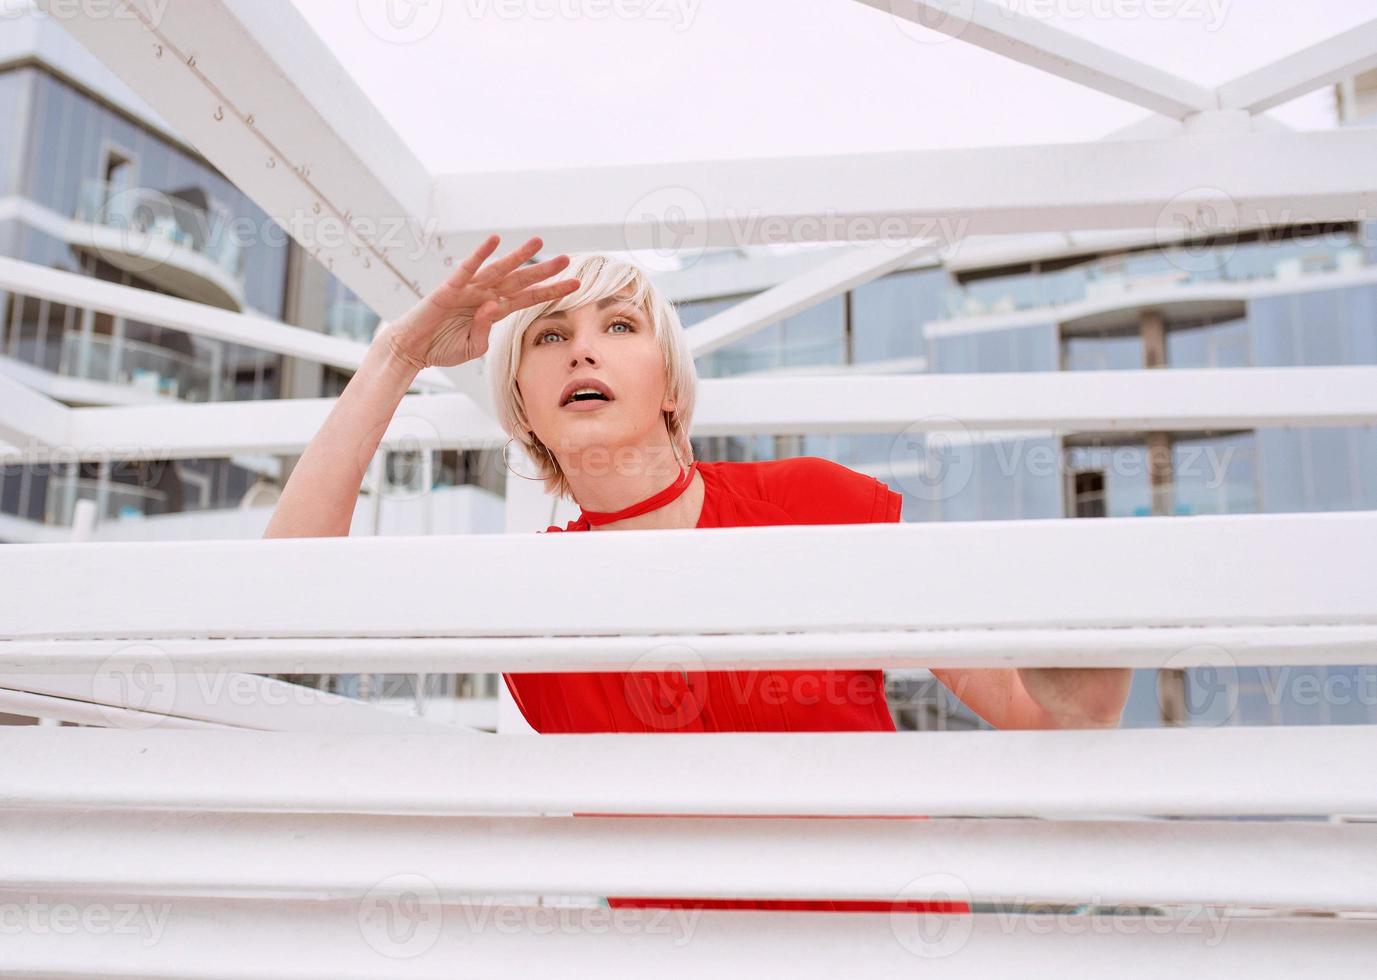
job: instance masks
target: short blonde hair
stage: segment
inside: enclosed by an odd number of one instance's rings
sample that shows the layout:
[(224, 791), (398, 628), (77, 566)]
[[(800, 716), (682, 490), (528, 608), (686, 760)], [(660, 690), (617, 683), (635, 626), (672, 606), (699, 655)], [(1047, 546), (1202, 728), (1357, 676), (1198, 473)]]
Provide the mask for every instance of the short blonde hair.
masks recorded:
[(492, 398), (499, 423), (512, 439), (520, 443), (536, 464), (546, 492), (572, 499), (572, 491), (555, 457), (532, 432), (516, 380), (526, 329), (539, 317), (593, 303), (632, 287), (629, 302), (645, 314), (664, 358), (668, 395), (676, 404), (675, 412), (665, 413), (672, 447), (685, 467), (694, 460), (689, 434), (695, 404), (697, 375), (693, 356), (676, 309), (653, 283), (648, 273), (633, 262), (600, 253), (570, 253), (570, 266), (551, 279), (578, 278), (580, 288), (561, 298), (516, 311), (492, 326), (485, 362)]

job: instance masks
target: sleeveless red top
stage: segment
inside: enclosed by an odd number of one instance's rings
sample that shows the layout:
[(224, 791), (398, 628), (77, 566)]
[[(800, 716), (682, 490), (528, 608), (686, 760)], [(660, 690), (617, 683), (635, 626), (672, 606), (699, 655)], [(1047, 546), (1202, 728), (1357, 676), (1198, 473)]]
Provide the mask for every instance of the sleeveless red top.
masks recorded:
[[(883, 671), (876, 670), (771, 670), (674, 672), (562, 672), (503, 674), (504, 681), (527, 722), (540, 734), (627, 732), (679, 732), (896, 731), (884, 694)], [(902, 497), (879, 480), (822, 457), (808, 456), (756, 462), (698, 461), (705, 493), (697, 528), (780, 525), (900, 522)], [(611, 907), (634, 906), (795, 910), (968, 912), (965, 902), (920, 902), (608, 898)], [(550, 526), (545, 533), (590, 530), (582, 516), (563, 527)]]

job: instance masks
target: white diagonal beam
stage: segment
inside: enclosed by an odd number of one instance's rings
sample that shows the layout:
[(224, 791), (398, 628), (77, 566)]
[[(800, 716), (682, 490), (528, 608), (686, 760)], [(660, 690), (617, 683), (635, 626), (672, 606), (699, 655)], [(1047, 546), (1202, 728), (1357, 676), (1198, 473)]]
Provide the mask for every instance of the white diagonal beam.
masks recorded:
[[(467, 734), (438, 738), (392, 733), (93, 731), (26, 730), (6, 732), (7, 751), (0, 753), (0, 808), (127, 808), (321, 812), (410, 815), (557, 813), (636, 814), (1030, 816), (1233, 815), (1292, 816), (1377, 813), (1377, 782), (1359, 761), (1377, 754), (1377, 726), (1327, 726), (944, 732), (609, 733), (530, 738)], [(360, 779), (359, 774), (380, 772), (388, 779)]]
[(1213, 92), (1203, 87), (1026, 15), (992, 0), (859, 0), (866, 5), (931, 30), (937, 31), (1010, 59), (1167, 116), (1182, 118), (1195, 112), (1217, 107)]
[(69, 443), (71, 409), (57, 401), (4, 374), (0, 374), (0, 444), (8, 443), (18, 447), (46, 448), (67, 447)]
[(686, 330), (686, 335), (695, 356), (700, 356), (725, 346), (808, 308), (889, 273), (917, 256), (935, 251), (936, 243), (924, 240), (916, 242), (874, 242), (855, 246), (806, 273), (748, 298)]
[(856, 241), (904, 237), (953, 242), (971, 235), (1105, 228), (1158, 228), (1177, 233), (1172, 208), (1189, 199), (1214, 207), (1219, 223), (1244, 226), (1311, 220), (1346, 220), (1377, 209), (1377, 192), (1369, 178), (1370, 161), (1377, 157), (1377, 129), (1357, 127), (1317, 132), (1257, 132), (1030, 146), (969, 148), (806, 157), (702, 161), (553, 170), (440, 175), (437, 185), (437, 221), (448, 238), (475, 244), (493, 230), (512, 240), (540, 233), (553, 249), (664, 249), (667, 229), (678, 247), (734, 246), (787, 241)]
[[(14, 545), (1, 549), (0, 639), (20, 641), (229, 636), (240, 638), (589, 636), (887, 630), (1374, 626), (1377, 621), (1370, 585), (1370, 555), (1377, 551), (1377, 511), (1314, 514), (1262, 514), (1057, 521), (1021, 521), (723, 528), (699, 535), (653, 529), (634, 534), (468, 535), (427, 538), (325, 538), (240, 541)], [(623, 599), (617, 604), (589, 603), (582, 589), (553, 590), (536, 609), (508, 585), (534, 568), (598, 568), (599, 580)], [(659, 572), (669, 550), (676, 559), (676, 588), (666, 590)], [(303, 604), (300, 582), (330, 581)], [(960, 556), (960, 569), (932, 560), (933, 555)], [(158, 647), (128, 656), (169, 660)], [(860, 491), (882, 495), (886, 485), (874, 481)], [(139, 569), (158, 574), (155, 592)]]
[(90, 723), (113, 727), (147, 729), (155, 726), (184, 727), (180, 722), (275, 731), (346, 731), (454, 733), (454, 727), (379, 708), (366, 702), (267, 677), (231, 670), (203, 672), (165, 684), (157, 672), (124, 671), (129, 644), (119, 654), (113, 654), (89, 672), (0, 674), (0, 691), (84, 703), (100, 719)]
[(1220, 107), (1226, 109), (1244, 109), (1251, 113), (1261, 112), (1338, 81), (1377, 67), (1377, 19), (1373, 19), (1229, 81), (1218, 88)]
[[(39, 0), (39, 5), (88, 48), (309, 252), (386, 320), (400, 316), (446, 275), (458, 259), (425, 220), (433, 182), (430, 173), (294, 6), (250, 0), (196, 0), (182, 3), (131, 0), (122, 16), (111, 16), (106, 6), (71, 5), (59, 0)], [(491, 400), (474, 363), (446, 373), (486, 411)], [(253, 234), (280, 233), (266, 227)]]
[[(24, 295), (129, 318), (202, 337), (232, 343), (352, 371), (359, 369), (368, 347), (361, 343), (256, 316), (222, 309), (149, 290), (109, 282), (0, 255), (0, 288)], [(433, 368), (418, 373), (417, 386), (453, 390), (453, 382)]]

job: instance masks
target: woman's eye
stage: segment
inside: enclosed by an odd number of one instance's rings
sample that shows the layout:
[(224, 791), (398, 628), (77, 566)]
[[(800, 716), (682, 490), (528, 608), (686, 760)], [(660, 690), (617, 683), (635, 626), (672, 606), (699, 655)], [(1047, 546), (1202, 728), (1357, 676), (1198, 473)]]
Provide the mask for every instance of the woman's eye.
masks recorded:
[(634, 327), (628, 321), (614, 321), (609, 327), (623, 326), (627, 328), (627, 331), (633, 331)]
[(545, 338), (552, 336), (560, 336), (557, 332), (553, 331), (549, 331), (541, 335), (536, 339), (538, 344), (544, 343)]

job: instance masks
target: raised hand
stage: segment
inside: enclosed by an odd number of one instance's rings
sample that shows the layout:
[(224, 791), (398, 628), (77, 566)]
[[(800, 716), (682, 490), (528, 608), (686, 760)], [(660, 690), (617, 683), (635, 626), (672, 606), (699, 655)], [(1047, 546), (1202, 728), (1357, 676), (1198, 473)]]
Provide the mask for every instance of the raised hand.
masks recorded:
[(529, 266), (522, 265), (539, 251), (543, 241), (535, 236), (505, 256), (482, 267), (499, 243), (499, 235), (490, 235), (456, 270), (403, 316), (385, 327), (386, 340), (394, 356), (418, 370), (432, 366), (454, 366), (481, 356), (487, 351), (491, 326), (514, 311), (563, 296), (577, 289), (580, 281), (572, 277), (549, 283), (542, 282), (569, 265), (569, 257), (563, 254)]

